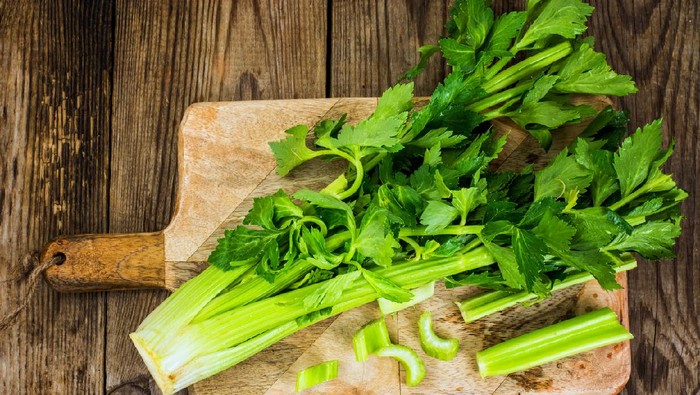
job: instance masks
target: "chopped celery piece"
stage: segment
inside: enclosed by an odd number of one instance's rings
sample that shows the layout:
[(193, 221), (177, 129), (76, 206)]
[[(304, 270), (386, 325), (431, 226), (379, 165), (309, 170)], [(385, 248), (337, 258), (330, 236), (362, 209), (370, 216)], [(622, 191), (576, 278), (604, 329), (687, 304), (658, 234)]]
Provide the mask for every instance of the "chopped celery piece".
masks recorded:
[(380, 318), (372, 321), (367, 324), (354, 334), (352, 342), (355, 355), (357, 361), (362, 362), (367, 360), (370, 354), (383, 347), (392, 344), (390, 339), (388, 330), (384, 318)]
[[(506, 309), (517, 304), (534, 300), (538, 297), (537, 294), (524, 291), (519, 292), (497, 291), (489, 291), (477, 295), (460, 302), (456, 302), (463, 318), (466, 323), (472, 322), (489, 315)], [(555, 281), (552, 288), (553, 292), (595, 279), (589, 272), (577, 272), (567, 276), (562, 280)], [(637, 266), (637, 262), (631, 254), (624, 254), (621, 256), (622, 262), (613, 268), (617, 273), (632, 270)]]
[(418, 322), (418, 326), (421, 346), (427, 355), (440, 360), (448, 361), (453, 359), (457, 354), (459, 350), (459, 340), (455, 338), (446, 339), (442, 338), (435, 333), (432, 327), (432, 319), (430, 311), (426, 311), (421, 314)]
[(418, 304), (433, 296), (435, 283), (434, 281), (423, 286), (411, 290), (414, 296), (409, 301), (401, 303), (394, 302), (384, 298), (379, 298), (377, 302), (381, 313), (384, 315), (390, 314)]
[(391, 344), (376, 351), (375, 355), (382, 357), (391, 357), (399, 361), (406, 371), (406, 384), (412, 387), (416, 386), (421, 382), (424, 377), (426, 372), (424, 362), (413, 349), (402, 345)]
[(510, 374), (600, 347), (632, 339), (632, 335), (619, 323), (617, 315), (610, 309), (606, 307), (547, 327), (536, 330), (500, 343), (477, 353), (477, 364), (482, 377)]
[(300, 392), (314, 386), (337, 378), (338, 374), (338, 360), (332, 360), (317, 364), (301, 371), (297, 373), (296, 388), (296, 392)]

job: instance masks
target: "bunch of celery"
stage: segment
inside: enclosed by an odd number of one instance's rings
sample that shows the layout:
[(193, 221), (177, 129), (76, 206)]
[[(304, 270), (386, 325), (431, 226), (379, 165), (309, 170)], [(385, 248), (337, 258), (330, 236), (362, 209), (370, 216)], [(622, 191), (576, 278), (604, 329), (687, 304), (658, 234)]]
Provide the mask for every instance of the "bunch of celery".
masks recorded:
[[(661, 122), (653, 122), (621, 142), (627, 121), (625, 115), (608, 109), (598, 114), (589, 107), (571, 105), (569, 93), (624, 94), (636, 91), (629, 77), (615, 74), (587, 40), (579, 39), (591, 8), (579, 0), (528, 1), (528, 10), (495, 17), (482, 0), (457, 0), (447, 26), (449, 36), (422, 53), (426, 56), (441, 50), (453, 69), (422, 109), (412, 109), (413, 84), (398, 84), (384, 92), (373, 115), (353, 126), (343, 118), (323, 121), (313, 128), (315, 150), (304, 144), (310, 128), (302, 125), (292, 128), (284, 140), (271, 144), (282, 176), (315, 157), (341, 158), (349, 163), (348, 170), (320, 192), (301, 190), (290, 196), (284, 191), (256, 199), (242, 226), (227, 231), (208, 260), (212, 266), (180, 288), (147, 317), (131, 337), (160, 388), (169, 394), (240, 362), (286, 336), (323, 319), (380, 298), (399, 303), (411, 301), (413, 289), (444, 278), (450, 286), (477, 285), (495, 290), (481, 302), (462, 306), (463, 313), (474, 306), (483, 315), (521, 301), (546, 297), (554, 290), (592, 276), (606, 289), (616, 289), (615, 272), (633, 267), (630, 251), (652, 258), (669, 256), (679, 231), (678, 203), (687, 196), (660, 168), (673, 151), (661, 147)], [(542, 170), (494, 173), (487, 168), (504, 146), (505, 138), (496, 139), (485, 122), (496, 117), (508, 117), (531, 132), (546, 147), (551, 140), (553, 128), (597, 115), (582, 137)], [(516, 61), (514, 55), (524, 54), (524, 60)]]

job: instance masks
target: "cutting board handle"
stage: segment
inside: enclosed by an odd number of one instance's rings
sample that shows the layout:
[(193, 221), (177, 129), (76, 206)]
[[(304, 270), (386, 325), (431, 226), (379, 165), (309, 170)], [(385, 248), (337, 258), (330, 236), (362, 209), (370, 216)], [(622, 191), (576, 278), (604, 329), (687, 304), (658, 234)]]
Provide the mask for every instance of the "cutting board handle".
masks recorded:
[(121, 234), (88, 234), (59, 237), (45, 246), (41, 256), (41, 263), (59, 256), (63, 262), (48, 268), (45, 272), (46, 279), (57, 291), (64, 292), (100, 291), (151, 288), (165, 288), (165, 263), (164, 236), (160, 231), (156, 233)]

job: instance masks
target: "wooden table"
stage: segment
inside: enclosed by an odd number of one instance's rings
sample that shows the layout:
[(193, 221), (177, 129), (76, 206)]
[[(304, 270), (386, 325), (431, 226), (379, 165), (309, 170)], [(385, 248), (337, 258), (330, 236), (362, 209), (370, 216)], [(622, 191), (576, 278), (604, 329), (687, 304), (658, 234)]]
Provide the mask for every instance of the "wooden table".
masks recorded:
[[(149, 231), (164, 228), (172, 214), (176, 176), (176, 127), (186, 107), (193, 102), (340, 96), (376, 96), (416, 61), (415, 47), (432, 42), (440, 35), (447, 11), (445, 1), (354, 0), (182, 1), (46, 1), (0, 2), (0, 210), (0, 281), (24, 256), (58, 234)], [(663, 115), (666, 135), (677, 142), (677, 150), (667, 167), (691, 195), (682, 208), (687, 218), (677, 250), (678, 259), (657, 264), (644, 262), (629, 277), (633, 367), (628, 394), (679, 394), (700, 392), (700, 291), (700, 250), (696, 176), (700, 173), (700, 6), (696, 0), (596, 0), (591, 30), (617, 70), (634, 75), (641, 92), (619, 101), (637, 126)], [(41, 283), (33, 302), (10, 330), (0, 334), (0, 394), (157, 393), (127, 335), (167, 294), (151, 291), (61, 295)], [(417, 83), (417, 93), (426, 95), (445, 74), (445, 65), (436, 59)], [(0, 285), (0, 312), (9, 311), (25, 287), (11, 282)], [(497, 8), (515, 9), (517, 1), (495, 1)]]

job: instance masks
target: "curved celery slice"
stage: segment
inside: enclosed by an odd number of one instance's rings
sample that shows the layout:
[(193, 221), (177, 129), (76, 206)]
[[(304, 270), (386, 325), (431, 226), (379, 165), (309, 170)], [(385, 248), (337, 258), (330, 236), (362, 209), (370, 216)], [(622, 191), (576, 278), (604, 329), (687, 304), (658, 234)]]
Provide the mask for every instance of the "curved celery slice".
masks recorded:
[(421, 314), (418, 322), (418, 326), (421, 346), (427, 355), (440, 360), (448, 361), (453, 359), (457, 354), (459, 350), (459, 340), (455, 338), (445, 339), (438, 336), (434, 331), (432, 327), (432, 319), (430, 311), (426, 311)]
[(338, 360), (331, 360), (310, 367), (299, 372), (298, 371), (296, 382), (296, 392), (300, 392), (314, 386), (337, 378), (338, 374)]
[(383, 347), (391, 344), (388, 330), (384, 318), (380, 318), (372, 321), (364, 326), (354, 334), (352, 342), (355, 355), (357, 361), (360, 362), (366, 361), (371, 354)]
[(414, 350), (408, 347), (401, 345), (392, 344), (384, 347), (375, 352), (376, 355), (382, 357), (391, 357), (399, 361), (403, 366), (406, 372), (406, 384), (411, 387), (416, 386), (421, 382), (425, 375), (425, 366), (423, 361)]
[(505, 375), (530, 368), (600, 347), (628, 340), (634, 337), (619, 323), (617, 315), (607, 307), (533, 331), (498, 344), (477, 353), (477, 363), (481, 377), (500, 375)]
[(420, 303), (433, 296), (435, 283), (434, 281), (422, 286), (411, 290), (414, 296), (409, 301), (401, 303), (394, 302), (384, 298), (380, 298), (377, 300), (380, 311), (383, 315), (388, 315)]

